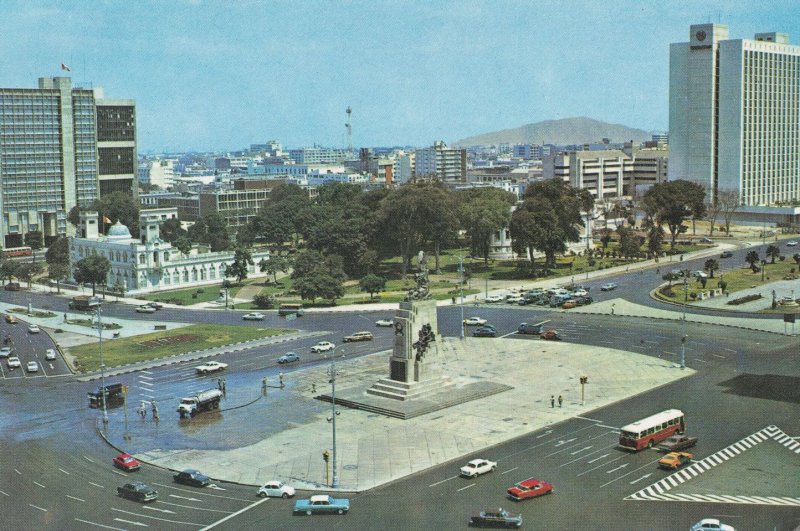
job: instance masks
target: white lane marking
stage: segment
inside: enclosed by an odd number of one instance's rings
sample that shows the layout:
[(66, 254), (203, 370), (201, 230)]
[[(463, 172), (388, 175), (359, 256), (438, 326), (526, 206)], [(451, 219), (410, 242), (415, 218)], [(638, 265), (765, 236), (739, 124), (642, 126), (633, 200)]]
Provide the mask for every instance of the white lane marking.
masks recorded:
[(33, 483), (42, 488), (46, 488), (45, 485), (42, 484), (35, 481), (33, 481)]
[(170, 494), (169, 496), (173, 498), (183, 499), (189, 501), (201, 501), (200, 499), (182, 496), (178, 495)]
[(206, 508), (194, 506), (189, 506), (181, 504), (173, 503), (159, 500), (159, 505), (167, 505), (175, 507), (188, 508), (197, 511), (217, 512), (222, 513), (229, 513), (229, 510), (223, 510)]
[(106, 488), (102, 485), (98, 484), (92, 482), (88, 482), (89, 484), (99, 488)]
[(61, 468), (59, 468), (57, 469), (66, 475), (71, 475), (70, 472), (67, 471)]
[[(181, 524), (200, 527), (202, 524), (191, 522), (180, 521), (176, 520), (172, 520), (155, 516), (139, 514), (133, 512), (120, 509), (112, 507), (111, 510), (121, 513), (131, 515), (137, 517), (142, 517), (146, 518), (165, 522)], [(146, 509), (152, 507), (148, 506), (145, 506)]]
[(709, 362), (698, 358), (694, 358), (694, 361), (708, 364)]
[(712, 353), (711, 355), (712, 355), (719, 358), (724, 359), (726, 359), (726, 356), (724, 356)]
[(119, 518), (114, 518), (114, 521), (118, 521), (127, 524), (143, 527), (149, 527), (149, 525), (144, 523), (127, 520)]
[(3, 491), (0, 491), (0, 494), (7, 496), (7, 497), (10, 496), (9, 494)]
[(563, 445), (576, 440), (578, 438), (574, 438), (566, 440), (561, 440), (553, 446), (555, 446), (557, 447)]
[(593, 419), (576, 415), (575, 418), (576, 418), (593, 422), (597, 422), (598, 423), (602, 422), (601, 420)]
[(39, 510), (43, 512), (48, 512), (48, 510), (38, 506), (31, 504), (28, 505)]
[(80, 519), (79, 518), (75, 518), (75, 520), (82, 523), (86, 523), (90, 525), (102, 528), (109, 529), (117, 531), (126, 531), (122, 528), (112, 527), (98, 523)]
[(628, 466), (628, 462), (606, 472), (608, 474), (612, 473), (616, 471), (624, 468)]
[(17, 474), (21, 476), (22, 474), (19, 470), (15, 469), (14, 470)]
[(570, 452), (570, 455), (575, 455), (584, 451), (592, 448), (594, 446), (588, 446), (584, 448), (577, 450), (573, 452)]
[(547, 435), (552, 433), (553, 431), (554, 430), (549, 430), (540, 435), (536, 436), (537, 440), (539, 438), (545, 437)]
[(456, 490), (459, 492), (475, 486), (476, 484), (477, 483), (473, 483), (471, 484)]
[(83, 455), (83, 458), (92, 463), (96, 462), (95, 461), (88, 457), (89, 456)]
[(156, 511), (164, 513), (173, 514), (175, 514), (175, 512), (167, 509), (161, 509), (148, 505), (146, 505), (142, 507), (144, 509)]
[(449, 481), (458, 477), (459, 476), (452, 476), (454, 477), (447, 478), (445, 479), (430, 485), (429, 486), (429, 487), (433, 487), (443, 483)]
[(244, 512), (249, 510), (260, 504), (270, 499), (266, 497), (248, 506), (243, 508), (236, 512), (231, 514), (224, 518), (218, 521), (204, 527), (199, 531), (205, 531), (225, 522), (228, 520), (233, 518)]
[(584, 471), (577, 475), (577, 477), (580, 477), (593, 471), (601, 467), (602, 467), (619, 460), (623, 458), (622, 456), (615, 458), (607, 463), (601, 463), (601, 464), (589, 469)]
[(70, 495), (65, 495), (65, 497), (78, 501), (83, 502), (87, 501)]
[(652, 473), (649, 473), (635, 480), (629, 482), (629, 484), (634, 484), (652, 475)]
[(517, 470), (520, 467), (514, 467), (514, 468), (501, 472), (501, 475)]

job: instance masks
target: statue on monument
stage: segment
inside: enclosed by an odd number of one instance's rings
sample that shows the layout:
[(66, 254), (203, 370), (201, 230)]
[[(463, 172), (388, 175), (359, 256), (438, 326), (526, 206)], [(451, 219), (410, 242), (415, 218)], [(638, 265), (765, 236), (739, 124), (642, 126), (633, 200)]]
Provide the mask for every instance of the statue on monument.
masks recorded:
[(416, 351), (416, 361), (422, 361), (423, 358), (429, 347), (430, 343), (435, 341), (435, 335), (430, 324), (423, 324), (418, 333), (418, 340), (412, 346)]
[(415, 279), (417, 284), (416, 288), (408, 291), (405, 300), (407, 301), (422, 300), (426, 300), (431, 298), (429, 287), (428, 271), (427, 264), (427, 256), (423, 251), (419, 251), (417, 258), (419, 271), (415, 275)]

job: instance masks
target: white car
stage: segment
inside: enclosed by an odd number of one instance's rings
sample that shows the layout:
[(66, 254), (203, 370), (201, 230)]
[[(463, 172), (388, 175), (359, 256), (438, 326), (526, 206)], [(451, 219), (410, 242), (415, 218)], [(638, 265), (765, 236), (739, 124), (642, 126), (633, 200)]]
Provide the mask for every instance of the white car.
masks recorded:
[(256, 312), (252, 312), (254, 313), (249, 313), (245, 314), (242, 316), (243, 320), (255, 320), (259, 321), (264, 320), (266, 316), (264, 314)]
[(28, 328), (28, 332), (31, 334), (35, 334), (40, 332), (41, 330), (39, 326), (34, 324), (35, 325), (30, 325)]
[(328, 341), (322, 341), (311, 347), (311, 353), (317, 353), (330, 351), (335, 349), (335, 345)]
[(707, 518), (701, 520), (692, 526), (691, 531), (735, 531), (734, 527), (720, 522), (718, 519), (711, 518)]
[(475, 317), (470, 317), (466, 319), (464, 319), (464, 324), (470, 326), (478, 326), (483, 325), (487, 323), (487, 320), (477, 316)]
[(57, 356), (55, 350), (53, 349), (47, 349), (45, 355), (45, 359), (48, 360), (55, 360)]
[(200, 374), (204, 374), (216, 372), (224, 370), (228, 367), (228, 364), (215, 361), (209, 361), (204, 364), (196, 367), (196, 373)]
[(524, 297), (518, 296), (514, 295), (516, 296), (510, 296), (506, 298), (506, 302), (512, 304), (519, 304), (520, 302), (524, 302)]
[(16, 356), (12, 356), (8, 358), (8, 367), (12, 369), (15, 368), (20, 368), (21, 364), (20, 359)]
[(504, 301), (505, 300), (503, 296), (497, 295), (491, 295), (493, 296), (488, 296), (485, 298), (485, 302), (488, 303), (499, 303)]
[(38, 362), (34, 361), (28, 362), (26, 368), (27, 372), (37, 372), (39, 371), (39, 367)]
[(285, 499), (295, 496), (295, 490), (293, 487), (286, 485), (280, 481), (274, 480), (276, 481), (270, 481), (258, 489), (257, 495), (260, 497), (281, 497)]
[(390, 319), (380, 319), (375, 322), (376, 326), (381, 327), (391, 327), (394, 325), (394, 321)]
[(573, 292), (573, 296), (576, 297), (585, 297), (589, 294), (587, 290), (580, 288)]
[(692, 277), (697, 278), (708, 278), (708, 274), (703, 271), (699, 270), (692, 272)]
[(460, 472), (461, 476), (468, 477), (476, 477), (480, 475), (494, 471), (497, 466), (497, 463), (484, 459), (475, 459), (468, 462), (465, 466), (461, 467)]
[(794, 247), (798, 245), (798, 242), (796, 241), (790, 241), (785, 244), (789, 247)]
[(12, 348), (7, 346), (3, 346), (5, 347), (0, 348), (0, 358), (4, 357), (8, 358), (11, 354), (12, 350)]
[(157, 311), (154, 307), (146, 305), (143, 305), (136, 307), (135, 310), (138, 313), (154, 313)]

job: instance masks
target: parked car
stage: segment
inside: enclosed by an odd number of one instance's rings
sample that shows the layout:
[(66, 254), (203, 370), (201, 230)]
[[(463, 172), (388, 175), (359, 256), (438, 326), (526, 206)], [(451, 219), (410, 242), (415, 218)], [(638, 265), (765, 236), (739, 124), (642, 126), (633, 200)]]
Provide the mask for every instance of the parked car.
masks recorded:
[(144, 305), (145, 306), (151, 307), (155, 309), (155, 310), (159, 310), (164, 308), (164, 305), (160, 303), (156, 302), (152, 301), (154, 302), (149, 302)]
[(0, 350), (0, 358), (4, 357), (7, 358), (11, 355), (12, 349), (12, 348), (7, 346), (3, 346)]
[(350, 503), (348, 499), (342, 498), (333, 498), (328, 495), (315, 495), (307, 499), (300, 499), (295, 502), (294, 511), (295, 514), (304, 514), (309, 515), (317, 513), (328, 513), (345, 514), (349, 511)]
[(711, 239), (707, 237), (704, 237), (700, 239), (701, 244), (702, 243), (711, 244), (715, 242)]
[(354, 342), (369, 341), (373, 340), (373, 333), (366, 331), (361, 331), (350, 335), (343, 338), (343, 342)]
[(735, 531), (735, 528), (729, 525), (725, 524), (721, 522), (717, 519), (711, 518), (707, 518), (699, 521), (692, 526), (690, 531)]
[(128, 483), (116, 489), (119, 496), (144, 503), (155, 501), (158, 497), (158, 492), (144, 483), (139, 481)]
[(562, 309), (570, 309), (574, 308), (578, 306), (577, 302), (573, 299), (571, 299), (566, 301), (561, 305)]
[(549, 329), (540, 334), (540, 338), (544, 340), (550, 340), (559, 341), (562, 339), (559, 333), (554, 329)]
[(286, 499), (294, 496), (296, 492), (294, 488), (285, 484), (280, 481), (274, 480), (276, 481), (270, 481), (266, 483), (258, 489), (257, 494), (260, 497), (280, 497)]
[(679, 468), (688, 463), (693, 459), (694, 455), (686, 452), (671, 452), (658, 460), (658, 466), (661, 468), (673, 470)]
[(672, 436), (666, 439), (656, 446), (656, 449), (667, 452), (674, 452), (692, 447), (698, 442), (698, 438), (684, 435), (675, 435), (677, 436)]
[(477, 527), (497, 527), (520, 528), (522, 524), (522, 515), (518, 513), (511, 513), (501, 508), (496, 509), (487, 509), (475, 512), (470, 516), (469, 525)]
[(34, 324), (33, 324), (28, 327), (28, 333), (33, 334), (41, 333), (40, 332), (41, 330), (39, 326)]
[(381, 327), (390, 327), (394, 326), (394, 321), (391, 319), (380, 319), (375, 322), (376, 326)]
[(483, 326), (476, 329), (473, 333), (473, 337), (497, 337), (497, 330), (493, 327)]
[(7, 362), (9, 369), (19, 368), (21, 367), (21, 363), (20, 359), (16, 356), (12, 356), (10, 357), (9, 357)]
[(463, 323), (468, 326), (470, 326), (483, 325), (487, 323), (487, 320), (480, 317), (474, 316), (475, 317), (471, 317), (464, 319)]
[(611, 282), (612, 283), (606, 283), (601, 286), (601, 291), (610, 291), (614, 290), (619, 286), (615, 283)]
[(517, 333), (519, 334), (538, 335), (542, 333), (543, 329), (544, 323), (531, 324), (527, 323), (521, 323), (518, 328)]
[(54, 349), (46, 349), (45, 355), (45, 359), (48, 360), (55, 360), (57, 357), (56, 353)]
[(245, 314), (242, 317), (243, 320), (253, 320), (260, 321), (264, 320), (266, 316), (264, 314), (257, 312), (253, 312)]
[(531, 478), (520, 482), (511, 488), (507, 489), (507, 493), (511, 499), (518, 501), (533, 498), (553, 492), (553, 485), (533, 478)]
[(700, 279), (701, 278), (708, 278), (708, 274), (703, 271), (699, 270), (691, 272), (691, 276), (694, 278)]
[(5, 290), (10, 291), (19, 291), (21, 290), (21, 286), (19, 283), (15, 282), (8, 282), (4, 287)]
[(140, 313), (154, 313), (157, 311), (156, 308), (152, 307), (148, 305), (143, 305), (135, 307), (135, 312)]
[(592, 303), (593, 302), (593, 298), (592, 297), (587, 295), (588, 296), (583, 296), (577, 297), (573, 299), (578, 306), (587, 305)]
[(29, 372), (38, 372), (39, 370), (39, 365), (37, 361), (31, 361), (27, 363), (26, 367), (26, 371)]
[(278, 363), (281, 364), (289, 363), (299, 361), (301, 357), (297, 353), (293, 352), (288, 352), (277, 359)]
[(796, 241), (790, 241), (786, 243), (786, 246), (790, 247), (794, 247), (798, 245), (798, 242)]
[(494, 471), (497, 467), (497, 463), (486, 459), (473, 459), (460, 469), (460, 474), (461, 476), (470, 478)]
[(197, 487), (204, 487), (210, 485), (211, 482), (209, 477), (194, 469), (188, 469), (173, 475), (173, 480), (177, 483)]
[(488, 303), (499, 303), (504, 301), (505, 300), (503, 296), (497, 295), (491, 295), (493, 296), (488, 296), (485, 298), (485, 302)]
[(575, 297), (583, 297), (588, 296), (588, 292), (586, 289), (582, 288), (578, 288), (571, 293)]
[(335, 349), (335, 345), (328, 341), (322, 341), (311, 347), (311, 353), (317, 353), (331, 351)]
[(16, 324), (18, 320), (17, 319), (16, 317), (10, 314), (7, 314), (5, 317), (5, 321), (9, 324)]
[(128, 472), (135, 471), (140, 469), (140, 462), (128, 453), (121, 453), (112, 459), (112, 461), (114, 466)]
[(513, 295), (515, 296), (511, 296), (507, 297), (505, 302), (511, 304), (519, 304), (524, 302), (525, 300), (523, 296)]
[(733, 253), (730, 251), (724, 251), (720, 254), (720, 258), (729, 258), (733, 256)]

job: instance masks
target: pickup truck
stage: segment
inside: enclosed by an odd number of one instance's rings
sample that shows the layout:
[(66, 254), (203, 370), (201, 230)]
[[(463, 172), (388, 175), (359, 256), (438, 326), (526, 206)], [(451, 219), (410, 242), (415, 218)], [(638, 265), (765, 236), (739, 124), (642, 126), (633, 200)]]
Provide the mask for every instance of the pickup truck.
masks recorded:
[(473, 513), (470, 518), (469, 523), (471, 526), (482, 527), (499, 527), (520, 528), (522, 524), (522, 515), (518, 513), (511, 513), (501, 508), (497, 509), (488, 509)]
[(350, 503), (348, 499), (341, 498), (337, 499), (333, 498), (328, 495), (315, 495), (308, 499), (300, 499), (296, 501), (294, 508), (294, 513), (310, 515), (315, 513), (320, 514), (328, 513), (345, 514), (349, 511)]
[(215, 361), (209, 361), (204, 364), (196, 367), (196, 374), (206, 374), (220, 371), (225, 370), (228, 366), (228, 364)]

